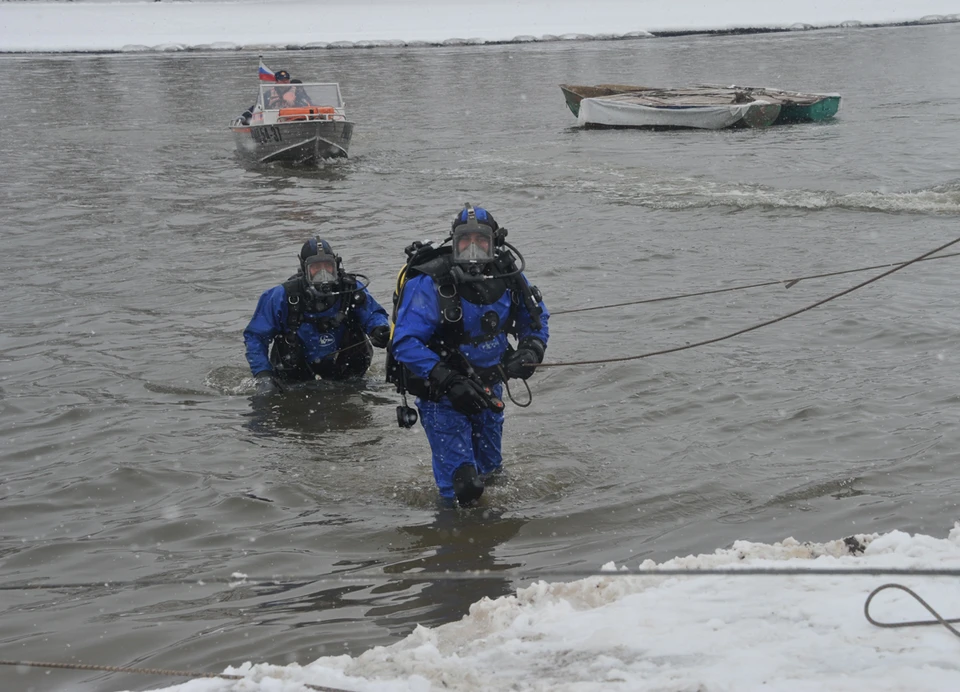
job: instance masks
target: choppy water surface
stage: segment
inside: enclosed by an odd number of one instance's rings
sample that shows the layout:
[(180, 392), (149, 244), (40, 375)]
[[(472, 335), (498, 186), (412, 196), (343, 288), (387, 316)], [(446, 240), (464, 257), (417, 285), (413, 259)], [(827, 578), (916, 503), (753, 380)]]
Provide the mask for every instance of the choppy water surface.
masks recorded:
[[(3, 448), (0, 634), (4, 659), (66, 661), (212, 671), (245, 661), (298, 662), (390, 643), (416, 626), (455, 621), (481, 596), (497, 597), (546, 572), (713, 550), (739, 540), (824, 540), (892, 528), (944, 536), (957, 516), (960, 374), (957, 259), (922, 262), (808, 313), (715, 345), (622, 364), (548, 369), (533, 379), (534, 405), (509, 409), (504, 448), (509, 477), (485, 495), (485, 508), (461, 513), (437, 510), (425, 436), (395, 426), (396, 395), (384, 382), (381, 357), (363, 387), (327, 386), (297, 391), (267, 410), (253, 408), (241, 334), (261, 291), (292, 274), (299, 245), (311, 233), (326, 236), (386, 305), (407, 242), (441, 235), (464, 200), (489, 207), (527, 257), (529, 274), (554, 310), (665, 296), (907, 260), (959, 236), (960, 26), (940, 26), (748, 36), (424, 49), (330, 50), (266, 54), (265, 63), (308, 79), (338, 80), (357, 126), (350, 159), (315, 171), (243, 168), (225, 125), (253, 98), (256, 55), (237, 53), (0, 58), (3, 182), (0, 442)], [(560, 83), (749, 83), (844, 94), (842, 113), (831, 123), (724, 132), (579, 131), (556, 85)], [(720, 336), (809, 305), (871, 276), (854, 275), (553, 318), (548, 362), (639, 354)], [(0, 669), (4, 689), (109, 691), (163, 686), (165, 681), (128, 674)], [(415, 581), (403, 572), (489, 569), (482, 581)], [(272, 586), (228, 586), (233, 574), (299, 576)], [(19, 591), (12, 586), (40, 581), (101, 586)], [(314, 578), (362, 571), (388, 575), (335, 581)]]

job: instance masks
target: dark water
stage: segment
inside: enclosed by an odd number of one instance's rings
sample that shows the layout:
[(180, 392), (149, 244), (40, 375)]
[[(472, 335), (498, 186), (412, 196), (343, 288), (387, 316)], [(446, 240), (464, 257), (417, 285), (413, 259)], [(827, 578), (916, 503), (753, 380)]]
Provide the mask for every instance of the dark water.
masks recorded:
[[(415, 627), (456, 620), (479, 598), (501, 596), (545, 572), (711, 551), (737, 540), (822, 540), (896, 529), (944, 536), (957, 518), (960, 367), (957, 259), (920, 263), (813, 311), (722, 343), (624, 364), (546, 369), (533, 380), (534, 405), (509, 409), (504, 449), (510, 478), (487, 493), (483, 511), (438, 512), (425, 436), (395, 426), (396, 395), (382, 381), (382, 358), (362, 387), (326, 387), (296, 392), (272, 409), (253, 409), (241, 335), (259, 294), (293, 272), (299, 244), (316, 232), (331, 240), (349, 268), (370, 275), (374, 295), (386, 304), (408, 242), (442, 235), (463, 201), (485, 205), (506, 226), (553, 310), (663, 296), (906, 260), (959, 236), (960, 26), (941, 26), (770, 35), (428, 49), (330, 50), (266, 54), (265, 63), (300, 77), (339, 81), (356, 127), (350, 160), (315, 171), (247, 170), (236, 161), (227, 124), (253, 97), (256, 55), (235, 53), (0, 57), (3, 223), (0, 259), (3, 287), (0, 373), (2, 658), (216, 671), (244, 661), (299, 662), (391, 643)], [(579, 131), (556, 85), (560, 83), (749, 83), (844, 94), (840, 117), (826, 124), (724, 132)], [(719, 336), (798, 309), (868, 278), (857, 275), (553, 318), (548, 362), (640, 354)], [(0, 667), (3, 689), (106, 691), (163, 687), (170, 678)], [(413, 581), (399, 572), (490, 569), (483, 581)], [(271, 586), (228, 586), (233, 574), (301, 577)], [(391, 576), (335, 582), (309, 578), (366, 569)], [(17, 590), (14, 585), (39, 582), (88, 583), (90, 587)]]

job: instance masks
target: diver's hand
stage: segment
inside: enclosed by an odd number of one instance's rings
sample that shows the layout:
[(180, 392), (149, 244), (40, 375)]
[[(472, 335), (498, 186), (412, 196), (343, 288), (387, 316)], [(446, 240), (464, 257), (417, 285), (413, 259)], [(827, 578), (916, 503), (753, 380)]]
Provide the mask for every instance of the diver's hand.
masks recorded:
[(263, 371), (254, 375), (256, 382), (256, 387), (255, 396), (265, 397), (280, 393), (282, 390), (277, 378), (269, 371)]
[(376, 327), (370, 332), (369, 336), (372, 343), (376, 348), (385, 348), (389, 342), (390, 334), (390, 327), (381, 325)]
[(453, 382), (446, 393), (454, 409), (465, 415), (475, 415), (490, 407), (488, 396), (481, 385), (474, 381), (459, 375)]
[(542, 362), (545, 351), (545, 347), (541, 341), (532, 337), (525, 337), (518, 345), (518, 349), (507, 356), (504, 360), (503, 364), (508, 378), (521, 379), (526, 380), (536, 372), (536, 365)]
[(465, 415), (475, 415), (489, 407), (489, 399), (487, 394), (480, 384), (454, 371), (448, 366), (441, 362), (436, 365), (431, 372), (429, 379), (431, 385), (438, 394), (447, 396), (455, 410)]

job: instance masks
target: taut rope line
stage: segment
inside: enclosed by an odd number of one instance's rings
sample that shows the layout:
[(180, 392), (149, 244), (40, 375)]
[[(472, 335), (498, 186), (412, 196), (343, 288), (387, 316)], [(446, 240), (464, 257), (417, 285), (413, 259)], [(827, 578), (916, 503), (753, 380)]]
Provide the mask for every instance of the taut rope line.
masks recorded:
[(280, 575), (269, 577), (220, 578), (216, 577), (188, 580), (158, 578), (128, 581), (100, 582), (36, 582), (0, 585), (0, 591), (17, 591), (155, 587), (160, 586), (227, 586), (238, 588), (302, 585), (313, 583), (357, 583), (368, 584), (372, 581), (405, 581), (420, 582), (435, 581), (532, 580), (601, 577), (720, 576), (885, 576), (960, 577), (960, 568), (784, 568), (682, 569), (603, 570), (571, 569), (530, 573), (484, 570), (396, 573), (383, 572), (304, 575)]
[[(64, 669), (130, 673), (145, 675), (158, 675), (197, 678), (216, 678), (238, 680), (250, 679), (248, 676), (220, 673), (208, 673), (161, 669), (114, 666), (90, 664), (31, 661), (0, 660), (0, 665)], [(297, 682), (307, 688), (324, 692), (350, 692), (347, 690), (315, 685), (303, 682)]]
[[(695, 297), (734, 291), (777, 285), (782, 285), (788, 289), (802, 281), (836, 276), (889, 267), (905, 265), (910, 262), (898, 262), (853, 269), (843, 270), (782, 280), (775, 280), (718, 289), (712, 289), (689, 293), (604, 305), (570, 309), (565, 310), (551, 311), (551, 317), (558, 315), (575, 313), (667, 301), (691, 297)], [(960, 252), (956, 252), (914, 261), (928, 261), (960, 256)]]
[(686, 345), (630, 356), (562, 362), (542, 363), (535, 367), (539, 368), (546, 368), (579, 365), (602, 364), (637, 360), (659, 355), (677, 352), (723, 341), (790, 318), (820, 306), (826, 303), (848, 294), (878, 280), (903, 269), (959, 242), (960, 237), (953, 240), (904, 263), (898, 263), (894, 268), (817, 302), (782, 316), (721, 336)]

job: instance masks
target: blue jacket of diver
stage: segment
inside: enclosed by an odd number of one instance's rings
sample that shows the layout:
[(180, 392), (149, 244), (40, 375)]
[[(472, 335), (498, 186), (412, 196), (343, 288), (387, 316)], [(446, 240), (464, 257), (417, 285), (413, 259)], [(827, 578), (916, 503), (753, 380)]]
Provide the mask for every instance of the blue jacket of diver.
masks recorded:
[[(462, 311), (463, 343), (454, 346), (464, 356), (473, 368), (480, 370), (492, 369), (499, 365), (504, 355), (510, 348), (506, 331), (501, 328), (491, 330), (489, 312), (496, 312), (498, 325), (512, 325), (509, 332), (519, 339), (532, 336), (546, 345), (549, 337), (548, 322), (549, 314), (541, 300), (537, 302), (541, 311), (539, 328), (534, 330), (530, 313), (521, 296), (513, 295), (518, 292), (514, 282), (497, 279), (475, 283), (472, 291), (460, 284), (459, 291)], [(392, 341), (393, 358), (406, 365), (418, 378), (428, 379), (431, 371), (441, 359), (440, 354), (429, 346), (443, 324), (437, 284), (430, 275), (420, 274), (407, 280), (402, 289)], [(498, 290), (488, 291), (489, 297), (485, 298), (482, 284), (495, 285), (499, 281), (506, 283), (506, 289), (497, 297)], [(448, 358), (444, 361), (459, 370), (457, 360)], [(515, 280), (523, 281), (529, 286), (526, 277), (521, 274)], [(487, 381), (498, 381), (495, 375)]]
[[(338, 351), (353, 320), (367, 335), (376, 327), (389, 325), (387, 313), (365, 288), (361, 287), (354, 293), (346, 293), (331, 301), (330, 307), (320, 311), (312, 311), (308, 302), (302, 313), (300, 325), (296, 328), (296, 339), (302, 347), (306, 364), (318, 363)], [(247, 358), (252, 374), (276, 370), (270, 358), (270, 346), (278, 337), (282, 340), (289, 327), (290, 311), (288, 291), (293, 282), (270, 288), (261, 295), (253, 316), (244, 331)], [(354, 319), (336, 320), (341, 312), (344, 300), (353, 302), (345, 312)]]

